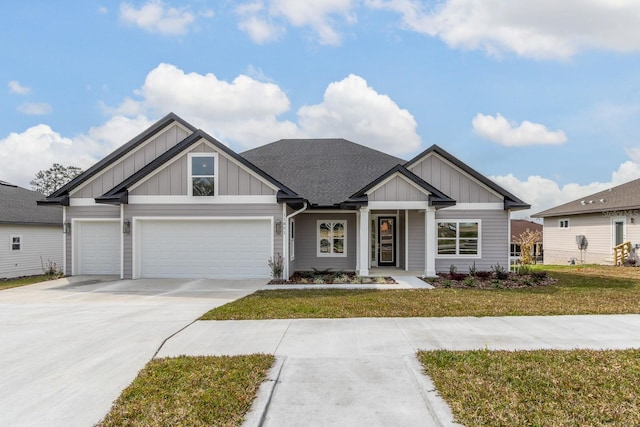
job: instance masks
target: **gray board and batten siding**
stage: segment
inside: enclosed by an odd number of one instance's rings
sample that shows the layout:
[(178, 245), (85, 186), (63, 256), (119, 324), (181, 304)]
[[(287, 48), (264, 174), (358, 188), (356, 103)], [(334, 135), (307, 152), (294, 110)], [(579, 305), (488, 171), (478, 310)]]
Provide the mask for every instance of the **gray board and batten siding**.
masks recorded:
[(176, 145), (191, 133), (177, 124), (173, 123), (163, 131), (156, 135), (151, 139), (143, 143), (133, 151), (106, 168), (77, 189), (73, 190), (71, 196), (79, 198), (93, 198), (101, 196), (154, 160), (170, 148)]
[(276, 191), (235, 162), (231, 160), (224, 154), (205, 143), (201, 142), (167, 166), (161, 169), (131, 190), (129, 194), (134, 196), (145, 195), (187, 195), (188, 177), (188, 153), (217, 153), (218, 170), (216, 170), (218, 187), (216, 191), (218, 195), (275, 195)]
[(368, 193), (368, 201), (428, 201), (428, 194), (418, 188), (399, 176), (395, 176), (379, 188), (374, 191)]
[(457, 203), (502, 203), (504, 198), (498, 195), (494, 192), (459, 170), (454, 166), (434, 154), (427, 156), (423, 159), (409, 167), (409, 170), (447, 195), (457, 201)]

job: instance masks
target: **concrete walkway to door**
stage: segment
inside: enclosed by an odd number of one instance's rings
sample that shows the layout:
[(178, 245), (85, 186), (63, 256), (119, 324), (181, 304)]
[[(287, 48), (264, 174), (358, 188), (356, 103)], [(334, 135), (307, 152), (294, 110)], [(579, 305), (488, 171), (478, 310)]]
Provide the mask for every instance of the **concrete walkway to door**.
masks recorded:
[(267, 280), (165, 280), (149, 279), (130, 281), (85, 276), (68, 278), (0, 291), (0, 426), (42, 426), (89, 427), (100, 421), (109, 410), (112, 403), (152, 357), (166, 338), (188, 325), (208, 310), (253, 292), (266, 284)]
[(581, 316), (416, 318), (291, 319), (253, 321), (198, 321), (166, 342), (158, 356), (267, 353), (277, 355), (279, 363), (269, 382), (265, 383), (247, 425), (282, 426), (381, 426), (396, 425), (411, 426), (452, 425), (452, 418), (449, 408), (438, 396), (428, 378), (422, 374), (414, 353), (420, 349), (494, 349), (517, 350), (540, 349), (619, 349), (640, 347), (640, 315)]

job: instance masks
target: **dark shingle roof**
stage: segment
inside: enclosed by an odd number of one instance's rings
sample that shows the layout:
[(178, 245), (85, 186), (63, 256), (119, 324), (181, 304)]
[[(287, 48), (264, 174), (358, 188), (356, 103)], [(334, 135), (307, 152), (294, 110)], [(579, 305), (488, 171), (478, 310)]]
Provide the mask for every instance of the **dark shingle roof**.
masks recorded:
[(0, 224), (53, 224), (62, 225), (62, 209), (58, 207), (51, 207), (37, 206), (36, 201), (43, 200), (45, 196), (37, 192), (25, 189), (0, 180)]
[(398, 164), (404, 164), (404, 160), (344, 139), (284, 139), (243, 152), (242, 156), (279, 181), (284, 183), (314, 206), (333, 206), (348, 199), (353, 194)]
[(640, 209), (640, 178), (626, 183), (555, 207), (554, 207), (531, 216), (538, 217), (547, 217), (580, 214), (636, 209)]
[[(516, 239), (523, 233), (527, 231), (535, 232), (536, 230), (543, 234), (543, 225), (530, 221), (523, 219), (511, 219), (511, 230), (512, 240)], [(542, 239), (539, 240), (541, 243)]]

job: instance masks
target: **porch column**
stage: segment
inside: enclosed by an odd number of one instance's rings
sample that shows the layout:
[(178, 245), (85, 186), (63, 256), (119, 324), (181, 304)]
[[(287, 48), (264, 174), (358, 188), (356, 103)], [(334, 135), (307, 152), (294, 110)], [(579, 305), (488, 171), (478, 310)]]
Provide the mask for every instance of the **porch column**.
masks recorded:
[(425, 268), (424, 275), (427, 277), (436, 277), (435, 263), (437, 230), (435, 215), (435, 207), (429, 206), (425, 212)]
[(358, 247), (358, 275), (363, 276), (369, 275), (369, 248), (368, 244), (369, 230), (368, 231), (369, 223), (369, 207), (362, 207), (360, 210), (358, 241), (357, 245)]

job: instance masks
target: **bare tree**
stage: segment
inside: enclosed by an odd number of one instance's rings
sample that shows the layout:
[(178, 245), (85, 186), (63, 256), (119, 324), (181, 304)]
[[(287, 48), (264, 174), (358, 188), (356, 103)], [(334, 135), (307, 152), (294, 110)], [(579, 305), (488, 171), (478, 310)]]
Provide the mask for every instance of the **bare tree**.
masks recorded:
[(515, 244), (520, 245), (520, 262), (523, 264), (533, 264), (533, 252), (534, 246), (542, 240), (542, 234), (539, 230), (533, 231), (528, 229), (517, 237), (514, 241)]
[(34, 179), (29, 182), (33, 190), (48, 196), (83, 172), (82, 169), (75, 166), (64, 166), (58, 163), (54, 163), (49, 169), (37, 172)]

